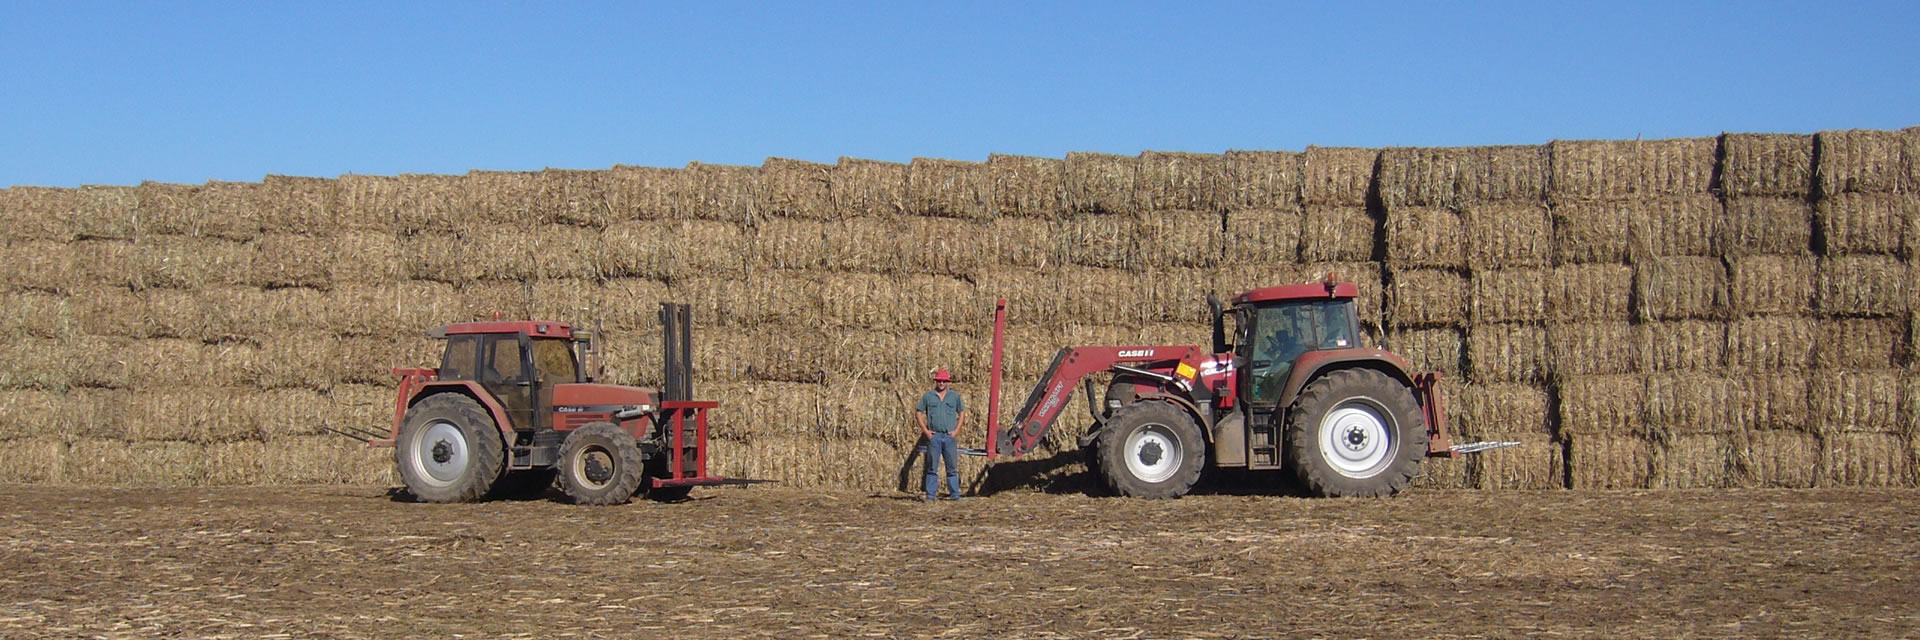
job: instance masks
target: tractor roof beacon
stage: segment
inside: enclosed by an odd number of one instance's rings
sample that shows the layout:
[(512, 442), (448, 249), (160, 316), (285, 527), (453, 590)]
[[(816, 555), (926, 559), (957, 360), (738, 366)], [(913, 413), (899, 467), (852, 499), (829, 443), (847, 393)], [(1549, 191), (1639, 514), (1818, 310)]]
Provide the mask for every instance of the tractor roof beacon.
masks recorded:
[[(1083, 386), (1094, 425), (1079, 442), (1093, 471), (1116, 494), (1155, 499), (1187, 494), (1206, 468), (1285, 469), (1309, 493), (1320, 496), (1389, 496), (1402, 490), (1417, 475), (1423, 458), (1455, 456), (1446, 425), (1437, 372), (1414, 372), (1406, 360), (1388, 351), (1364, 347), (1354, 308), (1357, 286), (1328, 277), (1324, 281), (1257, 289), (1235, 296), (1229, 309), (1209, 295), (1213, 329), (1211, 350), (1185, 345), (1088, 346), (1061, 348), (1011, 424), (1001, 426), (998, 413), (1005, 326), (1005, 300), (995, 312), (986, 457), (1019, 456), (1034, 450), (1067, 407), (1077, 386)], [(1092, 374), (1112, 376), (1103, 394), (1096, 398)]]
[(666, 382), (660, 390), (595, 383), (599, 355), (593, 334), (558, 322), (498, 321), (460, 323), (429, 330), (429, 336), (447, 342), (439, 368), (403, 368), (392, 371), (401, 378), (389, 437), (370, 439), (369, 445), (395, 448), (395, 463), (409, 493), (426, 502), (467, 502), (519, 492), (542, 492), (554, 485), (573, 502), (600, 505), (625, 503), (638, 494), (663, 501), (684, 498), (692, 487), (754, 482), (709, 474), (707, 414), (718, 402), (692, 400), (691, 319), (686, 305), (662, 303), (661, 318)]

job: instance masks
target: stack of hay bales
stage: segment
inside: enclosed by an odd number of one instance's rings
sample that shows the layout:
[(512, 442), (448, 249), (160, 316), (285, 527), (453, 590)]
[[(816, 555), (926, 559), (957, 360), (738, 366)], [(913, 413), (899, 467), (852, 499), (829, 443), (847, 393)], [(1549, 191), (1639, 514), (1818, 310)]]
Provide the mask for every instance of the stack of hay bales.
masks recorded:
[(1725, 268), (1713, 251), (1714, 234), (1724, 216), (1712, 189), (1718, 143), (1712, 138), (1642, 141), (1556, 141), (1550, 145), (1550, 190), (1554, 263), (1550, 275), (1548, 338), (1552, 361), (1551, 390), (1556, 402), (1557, 434), (1566, 444), (1569, 485), (1575, 488), (1643, 487), (1663, 482), (1666, 444), (1730, 428), (1712, 421), (1692, 419), (1669, 402), (1650, 400), (1650, 394), (1665, 398), (1718, 372), (1724, 339)]
[(1914, 132), (1832, 131), (1819, 133), (1812, 141), (1817, 162), (1811, 193), (1815, 220), (1814, 247), (1817, 257), (1812, 286), (1813, 329), (1812, 368), (1808, 384), (1811, 429), (1822, 445), (1815, 484), (1825, 486), (1910, 486), (1914, 479), (1912, 451), (1915, 426), (1912, 366), (1913, 228), (1920, 216), (1914, 188)]
[(1381, 153), (1376, 190), (1385, 216), (1385, 259), (1389, 282), (1387, 346), (1407, 356), (1417, 368), (1439, 371), (1454, 382), (1447, 385), (1450, 426), (1460, 440), (1519, 441), (1521, 445), (1434, 467), (1457, 466), (1463, 484), (1484, 488), (1544, 488), (1564, 485), (1562, 447), (1554, 441), (1547, 384), (1551, 363), (1546, 329), (1552, 250), (1552, 226), (1545, 200), (1548, 170), (1546, 147), (1390, 148)]
[[(974, 411), (964, 443), (981, 443), (993, 299), (1011, 300), (1004, 413), (1009, 420), (1059, 347), (1106, 344), (1201, 344), (1209, 338), (1204, 298), (1334, 275), (1359, 284), (1366, 337), (1446, 376), (1450, 419), (1459, 440), (1519, 440), (1524, 446), (1429, 464), (1422, 486), (1502, 488), (1912, 485), (1919, 401), (1912, 359), (1918, 134), (1914, 130), (1448, 149), (1344, 149), (990, 157), (985, 163), (767, 160), (763, 165), (314, 178), (269, 177), (261, 183), (0, 189), (0, 437), (7, 479), (28, 482), (139, 485), (393, 482), (390, 454), (324, 434), (322, 426), (386, 429), (395, 385), (389, 367), (430, 365), (440, 356), (424, 328), (499, 314), (603, 325), (610, 383), (659, 384), (657, 302), (678, 299), (696, 307), (696, 395), (724, 402), (713, 418), (717, 471), (804, 486), (878, 490), (918, 484), (912, 406), (935, 368), (953, 369)], [(1043, 478), (988, 474), (979, 458), (966, 460), (972, 488), (1049, 481), (1082, 470), (1072, 446), (1090, 421), (1076, 402), (1038, 454)]]

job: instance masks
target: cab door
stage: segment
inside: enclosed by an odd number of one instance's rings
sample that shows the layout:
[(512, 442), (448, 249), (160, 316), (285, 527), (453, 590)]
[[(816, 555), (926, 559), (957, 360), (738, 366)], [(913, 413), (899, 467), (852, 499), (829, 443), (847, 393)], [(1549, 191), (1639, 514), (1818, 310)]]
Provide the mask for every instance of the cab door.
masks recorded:
[(534, 368), (528, 353), (529, 339), (523, 334), (484, 335), (482, 342), (478, 382), (498, 399), (512, 424), (509, 428), (516, 430), (536, 430), (544, 427), (545, 417), (539, 414), (536, 400), (539, 396)]

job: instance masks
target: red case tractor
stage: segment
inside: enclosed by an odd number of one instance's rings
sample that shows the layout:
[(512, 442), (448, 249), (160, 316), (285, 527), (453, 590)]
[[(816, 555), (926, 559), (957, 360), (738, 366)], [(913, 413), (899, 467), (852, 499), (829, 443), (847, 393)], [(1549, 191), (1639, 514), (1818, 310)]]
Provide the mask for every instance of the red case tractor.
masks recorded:
[(1235, 297), (1229, 310), (1210, 296), (1214, 333), (1211, 353), (1194, 346), (1092, 346), (1061, 349), (1011, 425), (1002, 429), (997, 421), (1006, 302), (996, 310), (991, 369), (987, 457), (1024, 455), (1038, 447), (1085, 377), (1108, 372), (1113, 377), (1101, 400), (1095, 401), (1093, 380), (1085, 380), (1087, 400), (1097, 423), (1079, 443), (1096, 475), (1116, 494), (1152, 498), (1176, 497), (1187, 493), (1206, 468), (1289, 469), (1309, 493), (1320, 496), (1385, 496), (1401, 491), (1418, 472), (1423, 457), (1453, 457), (1435, 373), (1413, 372), (1405, 359), (1384, 350), (1363, 348), (1354, 308), (1357, 286), (1328, 278), (1323, 282), (1256, 289)]
[(526, 321), (467, 322), (434, 329), (428, 335), (447, 341), (442, 362), (437, 369), (394, 369), (400, 380), (390, 436), (369, 441), (370, 446), (395, 448), (395, 462), (408, 491), (419, 500), (444, 503), (473, 501), (513, 490), (544, 490), (555, 481), (566, 496), (577, 503), (598, 505), (623, 504), (638, 494), (663, 501), (686, 498), (692, 487), (753, 482), (709, 475), (707, 414), (718, 402), (691, 400), (690, 313), (685, 305), (663, 303), (660, 315), (664, 335), (665, 385), (659, 390), (595, 383), (586, 362), (597, 357), (592, 335), (562, 323)]

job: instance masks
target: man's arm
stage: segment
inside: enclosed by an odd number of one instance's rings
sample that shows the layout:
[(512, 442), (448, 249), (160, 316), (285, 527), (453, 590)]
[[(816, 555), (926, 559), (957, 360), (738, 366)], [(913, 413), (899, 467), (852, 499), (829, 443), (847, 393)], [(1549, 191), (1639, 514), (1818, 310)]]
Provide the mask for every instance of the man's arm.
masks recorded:
[(918, 424), (926, 437), (931, 438), (933, 434), (926, 422), (926, 415), (924, 411), (916, 411), (915, 414)]
[(957, 436), (962, 430), (964, 426), (964, 420), (966, 413), (963, 409), (960, 411), (956, 412), (956, 417), (955, 428), (953, 433)]

